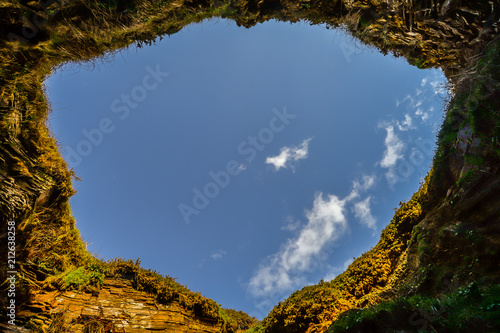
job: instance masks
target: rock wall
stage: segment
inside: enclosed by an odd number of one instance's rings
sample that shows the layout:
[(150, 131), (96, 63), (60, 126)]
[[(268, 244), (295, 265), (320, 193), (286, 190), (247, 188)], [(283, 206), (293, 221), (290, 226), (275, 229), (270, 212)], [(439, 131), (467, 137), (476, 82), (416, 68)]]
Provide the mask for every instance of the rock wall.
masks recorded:
[[(120, 332), (133, 333), (156, 332), (197, 333), (213, 333), (222, 331), (221, 323), (197, 317), (192, 311), (188, 311), (176, 302), (166, 305), (158, 304), (153, 295), (147, 293), (134, 290), (130, 280), (122, 279), (105, 279), (102, 289), (95, 292), (89, 292), (46, 290), (39, 290), (34, 292), (30, 301), (23, 306), (23, 310), (18, 313), (19, 320), (30, 321), (37, 326), (55, 327), (58, 319), (62, 319), (60, 324), (53, 332), (70, 332), (74, 333), (93, 332)], [(15, 329), (9, 325), (1, 326), (5, 332), (27, 332), (32, 330), (19, 328)]]

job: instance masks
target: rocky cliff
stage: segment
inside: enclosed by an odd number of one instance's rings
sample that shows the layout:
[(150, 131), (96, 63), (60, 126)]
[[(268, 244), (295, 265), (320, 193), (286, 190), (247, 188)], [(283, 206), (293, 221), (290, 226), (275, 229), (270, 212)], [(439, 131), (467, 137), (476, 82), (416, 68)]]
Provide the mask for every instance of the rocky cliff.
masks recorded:
[[(44, 123), (50, 110), (43, 91), (43, 79), (62, 62), (88, 60), (124, 47), (151, 44), (157, 36), (175, 33), (188, 24), (215, 16), (229, 18), (246, 27), (271, 19), (295, 22), (302, 20), (344, 29), (363, 42), (383, 52), (401, 56), (420, 68), (441, 67), (450, 79), (454, 96), (445, 110), (446, 118), (440, 134), (433, 168), (422, 187), (409, 202), (403, 203), (382, 235), (379, 244), (360, 258), (335, 280), (322, 285), (306, 287), (275, 307), (257, 330), (269, 332), (323, 332), (345, 310), (362, 307), (402, 295), (435, 294), (445, 280), (454, 288), (482, 278), (488, 283), (498, 281), (499, 207), (498, 167), (500, 147), (498, 52), (498, 23), (500, 12), (497, 1), (356, 0), (248, 1), (175, 0), (167, 1), (121, 0), (111, 1), (89, 0), (43, 2), (12, 0), (0, 3), (0, 86), (0, 224), (1, 254), (5, 262), (15, 254), (17, 318), (20, 330), (63, 332), (143, 331), (157, 327), (159, 331), (222, 332), (236, 331), (242, 328), (216, 303), (186, 289), (168, 278), (126, 262), (104, 263), (92, 257), (86, 250), (75, 227), (68, 201), (74, 193), (71, 182), (74, 175), (60, 156), (57, 145)], [(8, 290), (10, 274), (3, 268), (0, 273), (3, 289)], [(10, 299), (2, 293), (2, 308), (10, 305)], [(15, 230), (15, 251), (8, 249), (12, 236)], [(2, 314), (5, 323), (10, 318)]]
[[(128, 332), (132, 333), (147, 332), (191, 332), (210, 333), (223, 331), (222, 323), (219, 323), (211, 318), (198, 317), (193, 311), (187, 309), (176, 301), (165, 305), (158, 303), (153, 294), (134, 290), (131, 280), (116, 279), (105, 279), (104, 283), (98, 292), (43, 290), (34, 291), (30, 301), (25, 304), (22, 311), (17, 314), (21, 317), (34, 318), (31, 323), (40, 327), (51, 327), (50, 330), (56, 332), (84, 332), (85, 328), (93, 332)], [(3, 325), (3, 329), (8, 332), (17, 332), (9, 325)]]

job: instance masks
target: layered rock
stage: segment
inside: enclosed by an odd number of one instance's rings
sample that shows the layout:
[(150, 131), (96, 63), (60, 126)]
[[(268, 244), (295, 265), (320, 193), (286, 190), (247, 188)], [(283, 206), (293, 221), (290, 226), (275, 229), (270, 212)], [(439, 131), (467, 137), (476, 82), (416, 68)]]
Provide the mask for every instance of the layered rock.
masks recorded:
[[(193, 311), (187, 310), (176, 302), (166, 305), (159, 304), (156, 300), (154, 295), (134, 290), (130, 280), (122, 279), (105, 279), (102, 289), (92, 292), (64, 291), (52, 290), (53, 291), (41, 290), (33, 292), (32, 297), (17, 315), (18, 322), (31, 321), (31, 325), (50, 327), (60, 318), (61, 323), (58, 332), (70, 332), (74, 333), (85, 332), (85, 327), (91, 327), (97, 332), (97, 327), (106, 332), (124, 332), (131, 333), (154, 332), (199, 333), (213, 333), (222, 331), (222, 324), (210, 318), (201, 318), (195, 315)], [(5, 325), (1, 328), (7, 331), (17, 332), (30, 331), (19, 325), (15, 328)]]

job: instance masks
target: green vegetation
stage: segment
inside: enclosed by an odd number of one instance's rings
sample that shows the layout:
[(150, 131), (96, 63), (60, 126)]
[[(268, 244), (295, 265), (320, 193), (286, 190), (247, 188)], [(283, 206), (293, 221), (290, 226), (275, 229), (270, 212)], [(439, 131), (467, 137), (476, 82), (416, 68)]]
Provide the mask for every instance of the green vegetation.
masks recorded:
[(258, 322), (255, 326), (244, 332), (247, 333), (265, 333), (265, 328), (262, 323)]
[[(473, 137), (479, 137), (485, 151), (478, 154), (467, 154), (465, 158), (468, 164), (482, 166), (489, 162), (499, 163), (500, 159), (500, 144), (498, 138), (500, 138), (500, 102), (498, 84), (500, 80), (500, 42), (498, 38), (489, 43), (482, 55), (477, 61), (471, 64), (469, 68), (456, 77), (456, 89), (454, 98), (450, 101), (448, 115), (439, 136), (441, 148), (449, 148), (451, 144), (455, 143), (457, 133), (460, 129), (470, 126)], [(472, 137), (469, 137), (467, 144), (472, 144)]]
[(62, 289), (66, 289), (71, 288), (81, 289), (86, 287), (91, 286), (101, 287), (104, 283), (104, 275), (102, 270), (99, 266), (94, 264), (87, 268), (83, 267), (80, 267), (73, 271), (65, 275), (63, 279), (63, 285)]
[(500, 285), (496, 284), (478, 287), (477, 283), (472, 283), (453, 292), (441, 295), (436, 298), (418, 295), (406, 298), (399, 298), (360, 310), (351, 311), (344, 314), (328, 329), (327, 333), (348, 332), (364, 332), (379, 331), (390, 332), (400, 330), (411, 332), (491, 332), (500, 330)]
[(477, 175), (477, 171), (475, 170), (469, 170), (456, 182), (456, 186), (459, 188), (463, 187), (470, 183), (475, 176)]
[(423, 261), (425, 256), (428, 256), (431, 252), (431, 247), (428, 241), (429, 235), (428, 233), (425, 237), (421, 232), (417, 237), (418, 249), (418, 254), (419, 260)]
[[(167, 275), (163, 276), (152, 270), (147, 270), (140, 267), (140, 261), (117, 259), (104, 262), (93, 259), (91, 264), (79, 267), (73, 270), (49, 277), (45, 282), (45, 286), (50, 285), (60, 290), (70, 289), (89, 292), (98, 291), (104, 284), (106, 278), (121, 278), (133, 281), (132, 285), (135, 290), (148, 292), (154, 295), (158, 304), (166, 305), (175, 302), (194, 313), (196, 317), (208, 319), (220, 324), (221, 332), (239, 332), (248, 329), (258, 321), (241, 311), (229, 309), (224, 309), (214, 301), (203, 296), (199, 293), (190, 291), (187, 287), (183, 286)], [(67, 328), (64, 324), (64, 311), (51, 317), (49, 326), (45, 326), (37, 320), (31, 322), (31, 326), (35, 332), (60, 332)], [(103, 325), (102, 321), (95, 318), (82, 318), (81, 323), (87, 332), (101, 332)]]
[(164, 276), (152, 270), (147, 270), (140, 267), (140, 260), (135, 261), (119, 259), (115, 259), (105, 263), (104, 268), (107, 277), (122, 278), (132, 279), (132, 285), (134, 289), (151, 293), (155, 295), (159, 304), (168, 304), (172, 302), (177, 302), (188, 310), (192, 310), (196, 316), (204, 318), (211, 318), (223, 324), (223, 332), (235, 332), (248, 329), (258, 321), (254, 318), (249, 316), (245, 312), (223, 308), (213, 300), (204, 297), (199, 293), (190, 291), (187, 287), (181, 285), (173, 278), (167, 275)]
[(482, 156), (472, 155), (468, 155), (464, 157), (465, 162), (470, 165), (475, 166), (481, 166), (485, 165), (485, 158)]
[(482, 236), (478, 231), (474, 230), (473, 226), (467, 223), (460, 223), (453, 228), (453, 232), (457, 237), (461, 237), (473, 243), (473, 244), (478, 242), (482, 240)]
[(225, 312), (228, 317), (229, 318), (225, 321), (228, 322), (232, 322), (233, 327), (238, 331), (245, 331), (249, 329), (258, 323), (258, 320), (255, 318), (250, 316), (242, 311), (239, 311), (232, 309), (225, 308), (221, 311)]
[(201, 317), (213, 318), (218, 321), (223, 321), (220, 310), (220, 306), (214, 301), (203, 297), (201, 294), (193, 292), (176, 282), (172, 277), (159, 274), (153, 270), (146, 270), (141, 268), (138, 261), (115, 259), (106, 264), (106, 275), (114, 277), (128, 277), (133, 279), (132, 285), (136, 290), (148, 292), (155, 295), (158, 302), (162, 304), (168, 304), (174, 301), (178, 302), (187, 309), (194, 311), (195, 315)]

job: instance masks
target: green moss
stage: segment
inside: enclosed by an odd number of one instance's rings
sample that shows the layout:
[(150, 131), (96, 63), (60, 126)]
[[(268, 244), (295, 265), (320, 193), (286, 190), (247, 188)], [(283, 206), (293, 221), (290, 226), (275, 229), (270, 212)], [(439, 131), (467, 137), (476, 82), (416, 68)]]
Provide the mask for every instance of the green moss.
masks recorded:
[(250, 316), (242, 311), (239, 311), (232, 309), (225, 308), (220, 310), (228, 317), (224, 320), (231, 323), (231, 326), (234, 331), (239, 332), (247, 330), (256, 325), (259, 321), (255, 318)]
[(465, 186), (468, 185), (477, 174), (477, 170), (469, 170), (456, 182), (456, 186), (460, 188)]
[[(474, 134), (480, 136), (482, 144), (485, 146), (486, 150), (490, 152), (486, 159), (491, 159), (499, 161), (498, 150), (500, 147), (498, 140), (500, 136), (500, 100), (496, 95), (497, 85), (500, 79), (500, 59), (499, 55), (500, 45), (500, 39), (491, 42), (485, 50), (482, 56), (477, 62), (469, 71), (470, 74), (465, 78), (462, 90), (458, 93), (460, 98), (456, 98), (454, 102), (455, 107), (466, 110), (466, 120), (471, 126)], [(469, 157), (469, 163), (473, 165), (483, 165), (486, 161), (479, 156)]]
[(88, 267), (80, 267), (70, 272), (63, 277), (63, 284), (62, 289), (75, 289), (82, 290), (92, 286), (99, 288), (104, 284), (104, 273), (101, 267), (96, 264), (94, 264)]
[(474, 166), (483, 166), (485, 163), (485, 159), (483, 156), (473, 155), (468, 155), (464, 156), (464, 159), (467, 164)]
[(147, 270), (140, 267), (140, 260), (135, 261), (119, 259), (115, 259), (105, 263), (105, 268), (106, 276), (113, 277), (120, 277), (132, 279), (132, 285), (134, 289), (147, 292), (155, 295), (157, 301), (162, 304), (168, 304), (175, 301), (187, 309), (191, 310), (199, 317), (211, 318), (220, 323), (230, 331), (232, 326), (231, 321), (221, 309), (219, 304), (212, 300), (204, 297), (200, 294), (192, 291), (175, 281), (175, 279), (167, 275), (162, 275), (153, 270)]
[(468, 241), (473, 244), (480, 242), (483, 238), (481, 234), (473, 228), (473, 226), (467, 223), (461, 222), (463, 223), (458, 224), (453, 230), (455, 236), (460, 237)]
[(422, 69), (428, 68), (426, 66), (426, 64), (425, 60), (417, 58), (414, 58), (413, 61), (413, 63), (417, 68)]
[(430, 245), (424, 242), (420, 242), (418, 248), (418, 253), (420, 261), (423, 261), (425, 256), (427, 256), (431, 253), (431, 249)]
[(261, 323), (259, 323), (257, 324), (251, 328), (245, 331), (245, 333), (265, 333), (265, 328), (263, 324)]
[(351, 311), (343, 315), (328, 329), (327, 333), (368, 331), (376, 323), (378, 331), (391, 332), (396, 330), (415, 331), (423, 331), (427, 330), (437, 332), (465, 332), (478, 331), (491, 332), (500, 330), (500, 285), (496, 284), (479, 287), (477, 283), (472, 283), (455, 291), (435, 298), (417, 295), (407, 298), (402, 297), (360, 310)]

